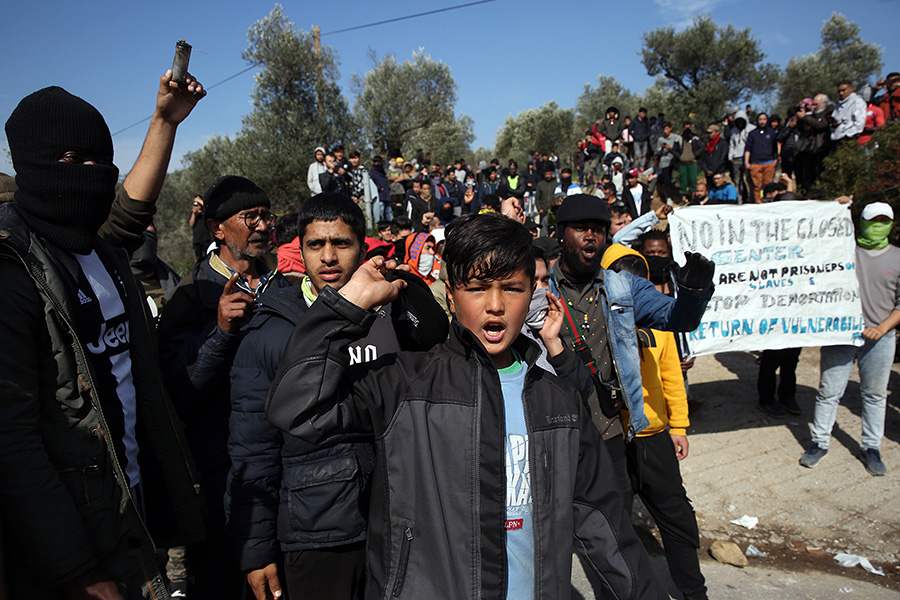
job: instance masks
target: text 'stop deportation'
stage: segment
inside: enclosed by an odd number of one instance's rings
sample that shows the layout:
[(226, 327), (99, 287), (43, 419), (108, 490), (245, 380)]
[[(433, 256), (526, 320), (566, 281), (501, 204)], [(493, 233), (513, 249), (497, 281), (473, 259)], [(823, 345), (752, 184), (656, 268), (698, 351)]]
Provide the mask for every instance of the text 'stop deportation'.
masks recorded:
[(715, 290), (699, 327), (688, 335), (691, 352), (696, 355), (727, 351), (742, 351), (854, 343), (864, 328), (856, 275), (855, 234), (848, 206), (834, 202), (787, 201), (760, 205), (693, 207), (680, 209), (669, 217), (674, 258), (683, 262), (684, 251), (698, 252), (716, 263)]

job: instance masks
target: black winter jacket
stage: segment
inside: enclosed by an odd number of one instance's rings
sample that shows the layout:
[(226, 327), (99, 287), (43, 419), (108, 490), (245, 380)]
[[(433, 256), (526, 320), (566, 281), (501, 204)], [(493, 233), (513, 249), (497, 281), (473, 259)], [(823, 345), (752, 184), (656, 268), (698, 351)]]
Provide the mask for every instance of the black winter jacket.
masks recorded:
[(706, 173), (716, 173), (725, 172), (728, 168), (728, 141), (721, 135), (719, 140), (710, 153), (706, 151), (705, 146), (700, 156), (699, 163), (699, 169)]
[(641, 205), (640, 213), (638, 211), (637, 206), (631, 190), (627, 185), (623, 190), (622, 195), (622, 201), (627, 208), (632, 219), (636, 219), (640, 216), (650, 211), (652, 200), (652, 194), (648, 184), (642, 184)]
[[(349, 370), (346, 344), (364, 335), (375, 316), (326, 288), (309, 312), (304, 326), (294, 330), (266, 403), (267, 419), (278, 427), (315, 443), (374, 438), (377, 456), (369, 521), (367, 597), (505, 599), (506, 593), (504, 418), (500, 381), (490, 356), (473, 334), (453, 321), (450, 340), (427, 352), (406, 352)], [(665, 598), (622, 504), (610, 458), (587, 409), (577, 392), (558, 378), (533, 365), (539, 349), (521, 334), (513, 345), (529, 365), (523, 395), (528, 432), (535, 547), (535, 598), (569, 598), (572, 547), (587, 558), (587, 564), (614, 590), (617, 598)], [(584, 368), (572, 360), (572, 368)]]
[(645, 118), (642, 120), (636, 117), (632, 121), (629, 127), (632, 136), (635, 142), (647, 142), (650, 136), (650, 127), (649, 120)]
[[(62, 598), (61, 584), (97, 567), (116, 580), (137, 587), (145, 583), (156, 598), (169, 598), (156, 563), (154, 543), (170, 545), (198, 542), (203, 535), (199, 486), (172, 406), (161, 385), (145, 296), (136, 281), (128, 276), (129, 265), (124, 253), (97, 239), (94, 249), (121, 274), (126, 292), (124, 304), (131, 347), (131, 369), (137, 394), (136, 436), (140, 447), (140, 467), (145, 496), (145, 518), (136, 507), (110, 433), (107, 418), (100, 401), (95, 370), (87, 357), (86, 343), (74, 328), (75, 312), (60, 268), (39, 236), (33, 236), (12, 202), (0, 206), (0, 272), (8, 289), (0, 302), (0, 339), (4, 352), (0, 365), (0, 513), (3, 519), (6, 573), (12, 598)], [(105, 240), (134, 249), (140, 244), (142, 230), (152, 216), (153, 206), (120, 195), (100, 233)]]
[[(228, 477), (225, 503), (228, 537), (241, 570), (251, 571), (276, 562), (282, 552), (339, 546), (365, 540), (368, 485), (374, 458), (370, 444), (343, 443), (327, 447), (318, 447), (276, 429), (264, 419), (265, 399), (289, 337), (308, 310), (300, 285), (266, 292), (261, 298), (259, 306), (241, 332), (244, 336), (231, 371), (231, 409), (228, 451), (232, 464)], [(383, 340), (376, 352), (383, 354), (399, 349), (395, 340)]]

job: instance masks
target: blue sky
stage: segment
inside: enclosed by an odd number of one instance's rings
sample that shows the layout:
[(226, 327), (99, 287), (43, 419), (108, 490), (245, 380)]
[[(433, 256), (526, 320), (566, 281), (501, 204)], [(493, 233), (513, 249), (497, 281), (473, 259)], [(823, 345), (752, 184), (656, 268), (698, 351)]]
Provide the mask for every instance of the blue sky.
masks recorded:
[[(611, 75), (637, 93), (653, 83), (640, 62), (641, 36), (646, 31), (671, 24), (681, 27), (699, 13), (709, 13), (718, 24), (751, 29), (770, 61), (783, 66), (790, 57), (817, 51), (822, 23), (836, 10), (861, 26), (863, 39), (884, 48), (884, 73), (900, 69), (900, 45), (895, 34), (900, 12), (899, 0), (791, 2), (732, 0), (533, 1), (499, 0), (492, 3), (352, 32), (323, 36), (323, 43), (335, 47), (340, 57), (341, 86), (351, 103), (350, 76), (371, 69), (368, 51), (405, 58), (421, 47), (435, 59), (448, 64), (459, 87), (457, 112), (470, 115), (475, 121), (476, 146), (490, 147), (506, 116), (553, 101), (570, 108), (587, 83), (594, 84), (599, 73)], [(0, 119), (4, 123), (21, 98), (43, 86), (58, 85), (96, 105), (115, 132), (152, 113), (159, 76), (171, 65), (175, 41), (185, 37), (194, 47), (190, 71), (206, 85), (214, 84), (247, 67), (240, 55), (246, 47), (248, 26), (270, 13), (275, 3), (254, 1), (134, 2), (38, 0), (7, 5), (4, 36), (0, 36), (0, 52), (5, 57), (0, 92)], [(199, 148), (214, 134), (232, 134), (240, 129), (242, 116), (250, 111), (249, 96), (253, 83), (253, 70), (211, 91), (180, 129), (170, 169), (179, 168), (183, 153)], [(323, 34), (345, 28), (459, 4), (465, 0), (372, 2), (368, 1), (318, 2), (283, 1), (285, 15), (304, 31), (318, 23)], [(126, 173), (138, 155), (147, 124), (142, 124), (114, 137), (117, 165)], [(0, 171), (12, 173), (12, 167), (4, 151), (0, 153)], [(6, 148), (5, 133), (0, 138), (0, 148)]]

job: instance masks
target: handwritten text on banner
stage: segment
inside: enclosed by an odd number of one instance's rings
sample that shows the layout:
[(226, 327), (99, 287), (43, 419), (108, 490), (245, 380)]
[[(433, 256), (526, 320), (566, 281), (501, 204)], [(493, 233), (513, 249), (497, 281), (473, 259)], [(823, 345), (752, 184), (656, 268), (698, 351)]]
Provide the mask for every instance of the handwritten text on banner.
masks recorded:
[(669, 217), (674, 258), (682, 264), (684, 251), (698, 252), (716, 262), (715, 291), (699, 328), (687, 335), (691, 353), (696, 355), (727, 351), (741, 351), (841, 344), (848, 344), (864, 329), (856, 273), (854, 229), (847, 206), (834, 202), (786, 201), (759, 205), (692, 207), (678, 210)]

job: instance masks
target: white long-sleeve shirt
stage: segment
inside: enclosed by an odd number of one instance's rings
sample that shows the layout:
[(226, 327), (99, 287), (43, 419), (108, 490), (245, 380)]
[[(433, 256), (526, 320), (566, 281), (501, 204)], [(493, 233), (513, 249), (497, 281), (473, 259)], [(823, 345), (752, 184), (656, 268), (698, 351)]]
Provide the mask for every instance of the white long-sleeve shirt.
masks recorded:
[(315, 161), (309, 165), (307, 177), (307, 184), (313, 195), (323, 193), (319, 179), (320, 174), (326, 171), (325, 164)]
[(847, 97), (837, 103), (832, 114), (833, 118), (838, 122), (831, 134), (831, 139), (836, 141), (846, 137), (852, 137), (861, 134), (864, 130), (867, 108), (867, 104), (860, 96), (855, 93), (850, 93)]

